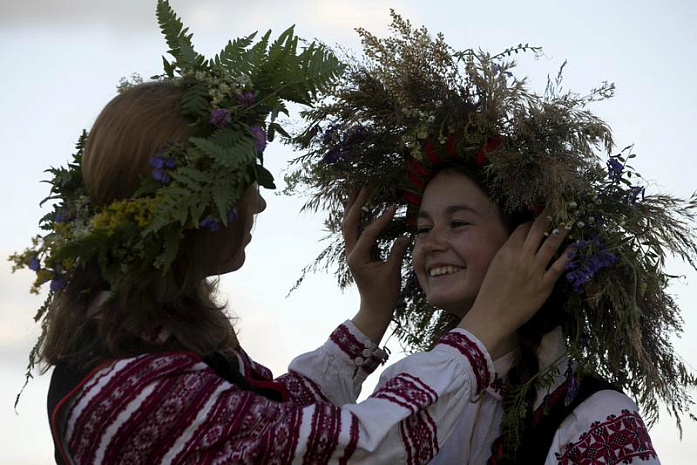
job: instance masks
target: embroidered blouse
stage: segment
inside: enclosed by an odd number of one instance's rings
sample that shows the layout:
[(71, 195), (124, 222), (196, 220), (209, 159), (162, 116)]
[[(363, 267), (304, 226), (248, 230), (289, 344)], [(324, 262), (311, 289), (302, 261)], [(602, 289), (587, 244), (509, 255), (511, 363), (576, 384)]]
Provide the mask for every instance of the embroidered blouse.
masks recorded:
[[(340, 463), (426, 463), (436, 454), (467, 406), (492, 381), (493, 365), (484, 347), (474, 336), (460, 329), (447, 333), (433, 350), (404, 358), (385, 371), (375, 392), (363, 402), (355, 404), (362, 382), (384, 358), (384, 354), (349, 321), (337, 327), (323, 347), (294, 359), (287, 374), (273, 380), (270, 371), (254, 361), (240, 348), (237, 353), (242, 384), (228, 381), (195, 354), (184, 352), (156, 353), (109, 361), (95, 368), (66, 394), (58, 396), (49, 414), (58, 460), (73, 464), (114, 463), (289, 463), (307, 464)], [(264, 390), (278, 395), (263, 395)]]
[[(624, 394), (611, 390), (601, 390), (590, 396), (563, 420), (555, 434), (545, 460), (544, 465), (597, 464), (614, 464), (637, 463), (651, 465), (660, 463), (636, 404)], [(499, 425), (503, 414), (502, 399), (498, 383), (494, 381), (477, 401), (467, 404), (452, 433), (431, 463), (437, 465), (472, 464), (486, 464), (490, 456), (493, 442), (499, 435)], [(541, 406), (547, 396), (551, 396), (560, 391), (566, 379), (564, 375), (568, 365), (561, 328), (557, 328), (543, 337), (539, 357), (541, 367), (557, 366), (559, 374), (548, 388), (538, 392), (535, 409)], [(518, 353), (512, 352), (495, 361), (494, 366), (498, 380), (503, 378), (516, 360)]]

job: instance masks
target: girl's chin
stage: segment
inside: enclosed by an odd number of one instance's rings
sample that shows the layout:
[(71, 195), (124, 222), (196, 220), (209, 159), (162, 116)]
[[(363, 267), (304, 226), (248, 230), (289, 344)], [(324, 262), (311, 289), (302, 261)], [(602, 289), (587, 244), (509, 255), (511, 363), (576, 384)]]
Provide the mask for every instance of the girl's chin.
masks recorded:
[(473, 303), (470, 299), (457, 299), (447, 298), (444, 296), (435, 296), (431, 297), (427, 296), (427, 301), (432, 305), (437, 308), (457, 316), (461, 318), (465, 316), (470, 309)]

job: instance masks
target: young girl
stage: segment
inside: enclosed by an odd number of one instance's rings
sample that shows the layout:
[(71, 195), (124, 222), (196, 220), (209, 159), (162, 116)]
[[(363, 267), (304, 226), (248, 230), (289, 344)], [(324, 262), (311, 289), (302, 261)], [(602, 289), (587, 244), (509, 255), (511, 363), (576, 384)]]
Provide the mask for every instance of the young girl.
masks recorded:
[[(391, 243), (407, 231), (415, 238), (408, 249), (398, 307), (395, 313), (395, 333), (413, 349), (427, 348), (462, 320), (477, 323), (478, 303), (509, 294), (523, 296), (518, 279), (535, 282), (511, 259), (506, 270), (498, 267), (520, 227), (536, 217), (553, 225), (547, 232), (549, 239), (567, 237), (563, 275), (532, 319), (502, 341), (500, 356), (494, 355), (495, 381), (466, 406), (455, 429), (435, 457), (434, 463), (544, 464), (659, 462), (638, 408), (629, 395), (638, 400), (648, 424), (656, 420), (660, 400), (679, 418), (690, 411), (690, 391), (697, 379), (666, 343), (672, 333), (680, 331), (679, 310), (665, 288), (671, 277), (662, 268), (668, 252), (694, 265), (696, 256), (695, 225), (697, 198), (686, 202), (668, 195), (647, 195), (627, 161), (634, 156), (629, 148), (614, 154), (610, 128), (588, 110), (589, 103), (612, 96), (613, 85), (605, 84), (585, 96), (561, 91), (561, 77), (549, 82), (544, 95), (534, 94), (514, 72), (514, 64), (505, 58), (519, 52), (540, 50), (523, 44), (496, 55), (470, 50), (455, 53), (440, 35), (432, 39), (425, 28), (415, 29), (393, 11), (392, 35), (383, 39), (359, 28), (366, 57), (351, 62), (347, 73), (327, 99), (306, 112), (309, 127), (294, 140), (306, 153), (297, 160), (300, 167), (286, 178), (292, 186), (314, 193), (307, 206), (327, 205), (330, 228), (335, 226), (340, 197), (347, 186), (362, 183), (373, 191), (367, 214), (401, 204), (399, 213), (378, 238), (373, 256), (385, 255)], [(340, 282), (346, 282), (352, 264), (343, 267), (341, 238), (319, 256), (330, 264), (339, 263)], [(600, 164), (599, 148), (610, 154), (605, 164)], [(493, 325), (507, 324), (505, 317)]]
[[(36, 238), (33, 247), (13, 257), (17, 265), (37, 271), (36, 287), (50, 281), (50, 293), (39, 314), (44, 330), (31, 359), (54, 367), (48, 398), (48, 412), (57, 463), (425, 463), (438, 451), (469, 401), (492, 382), (491, 357), (502, 353), (512, 332), (535, 313), (561, 274), (567, 258), (552, 259), (564, 235), (543, 236), (550, 223), (543, 217), (514, 231), (493, 269), (518, 281), (511, 292), (498, 292), (478, 300), (457, 328), (443, 336), (430, 352), (418, 354), (397, 363), (369, 400), (354, 404), (362, 382), (387, 356), (377, 345), (388, 325), (398, 297), (400, 265), (407, 241), (399, 240), (387, 261), (372, 260), (370, 250), (380, 230), (392, 219), (389, 213), (361, 230), (358, 223), (368, 195), (365, 190), (347, 200), (344, 221), (345, 248), (361, 293), (361, 306), (355, 318), (340, 325), (321, 348), (293, 360), (289, 373), (276, 379), (241, 348), (225, 311), (215, 303), (209, 277), (234, 271), (243, 266), (254, 217), (266, 207), (258, 186), (273, 187), (273, 179), (261, 164), (268, 133), (284, 131), (269, 115), (285, 111), (284, 100), (307, 104), (342, 68), (330, 53), (315, 44), (300, 52), (291, 29), (269, 47), (266, 36), (253, 47), (249, 37), (232, 43), (211, 61), (194, 52), (191, 37), (165, 1), (159, 1), (158, 18), (175, 61), (165, 63), (165, 74), (153, 82), (123, 85), (121, 93), (106, 105), (67, 168), (50, 169), (55, 210), (40, 221), (45, 234)], [(526, 273), (508, 273), (514, 264)]]

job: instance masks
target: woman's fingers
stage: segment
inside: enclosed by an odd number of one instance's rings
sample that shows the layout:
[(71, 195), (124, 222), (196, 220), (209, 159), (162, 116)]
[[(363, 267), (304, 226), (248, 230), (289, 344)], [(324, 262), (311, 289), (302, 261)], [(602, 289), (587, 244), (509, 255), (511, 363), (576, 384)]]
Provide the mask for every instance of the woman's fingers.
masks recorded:
[(363, 187), (360, 191), (352, 190), (347, 201), (344, 212), (344, 217), (342, 223), (342, 232), (345, 243), (346, 253), (349, 254), (353, 249), (357, 241), (360, 234), (359, 227), (359, 222), (362, 209), (369, 197), (369, 191)]
[(396, 239), (392, 246), (387, 262), (392, 266), (400, 268), (410, 241), (408, 237), (403, 236)]
[(566, 265), (572, 260), (574, 248), (573, 245), (569, 244), (561, 255), (554, 261), (545, 274), (545, 278), (550, 280), (552, 284), (561, 276), (566, 269)]
[[(388, 210), (375, 220), (372, 222), (359, 233), (350, 251), (352, 255), (369, 259), (371, 250), (380, 233), (393, 218), (395, 211), (395, 207), (391, 206)], [(358, 228), (356, 225), (356, 232)]]
[(536, 258), (536, 262), (541, 266), (546, 268), (551, 260), (557, 252), (569, 233), (569, 229), (563, 227), (559, 228), (558, 227), (552, 229), (537, 251)]
[(545, 236), (545, 233), (549, 231), (551, 224), (551, 218), (548, 214), (548, 210), (546, 209), (532, 222), (525, 241), (524, 250), (532, 255), (538, 252), (539, 247)]

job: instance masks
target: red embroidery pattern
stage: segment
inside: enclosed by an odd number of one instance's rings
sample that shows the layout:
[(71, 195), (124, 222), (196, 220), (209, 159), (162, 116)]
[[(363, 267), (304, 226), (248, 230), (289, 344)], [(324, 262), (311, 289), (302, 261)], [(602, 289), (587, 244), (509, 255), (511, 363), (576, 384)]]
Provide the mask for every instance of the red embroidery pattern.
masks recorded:
[(438, 398), (437, 393), (419, 378), (407, 373), (401, 373), (386, 382), (385, 386), (371, 396), (375, 398), (388, 400), (407, 409), (412, 413), (414, 413), (423, 408), (436, 402)]
[[(110, 367), (105, 374), (100, 374), (96, 382), (88, 385), (82, 397), (89, 400), (85, 403), (75, 403), (73, 407), (77, 416), (74, 428), (68, 431), (67, 442), (69, 449), (78, 457), (96, 457), (100, 443), (91, 439), (103, 435), (109, 427), (129, 422), (127, 421), (140, 410), (136, 409), (129, 417), (118, 417), (116, 413), (136, 404), (138, 394), (144, 394), (141, 388), (144, 379), (152, 380), (154, 378), (164, 379), (169, 372), (185, 369), (196, 363), (189, 356), (171, 358), (157, 357), (141, 357), (119, 362)], [(148, 435), (152, 432), (144, 428), (142, 434), (138, 434), (133, 437), (135, 449), (129, 454), (136, 456), (146, 445)], [(152, 391), (142, 399), (142, 405), (156, 397), (161, 397), (160, 383), (152, 383)], [(114, 449), (113, 444), (109, 444), (104, 453), (104, 461), (115, 463), (119, 461), (113, 459), (114, 454), (123, 453)], [(182, 395), (201, 390), (202, 386), (195, 383), (182, 385)], [(141, 460), (146, 460), (148, 456), (142, 456)]]
[(313, 464), (328, 463), (329, 460), (338, 443), (339, 435), (341, 428), (341, 415), (340, 411), (336, 406), (329, 404), (316, 404), (311, 422), (311, 431), (307, 441), (307, 451), (304, 457), (304, 463)]
[(339, 460), (339, 464), (342, 465), (348, 464), (349, 460), (357, 448), (359, 436), (359, 426), (358, 419), (352, 415), (351, 418), (350, 437), (350, 441), (345, 450), (344, 456)]
[(284, 385), (292, 401), (299, 405), (308, 405), (320, 401), (330, 402), (318, 385), (311, 380), (302, 376), (295, 372), (291, 371), (281, 376), (275, 381)]
[(605, 422), (597, 421), (591, 424), (589, 431), (582, 434), (577, 442), (568, 444), (562, 456), (557, 452), (556, 457), (560, 465), (574, 465), (578, 464), (589, 465), (625, 464), (632, 463), (635, 458), (646, 460), (657, 457), (645, 426), (638, 413), (622, 409), (621, 416), (610, 415)]
[[(363, 362), (359, 364), (364, 371), (371, 374), (384, 360), (375, 349), (367, 346), (358, 340), (356, 336), (351, 333), (345, 325), (340, 325), (330, 336), (330, 340), (334, 343), (353, 360), (359, 359)], [(363, 353), (366, 349), (371, 353), (367, 356)]]
[(410, 465), (418, 463), (427, 463), (438, 453), (439, 449), (436, 432), (437, 428), (433, 420), (427, 411), (423, 411), (409, 417), (401, 424), (400, 430), (407, 453), (407, 464)]
[[(232, 463), (250, 464), (254, 463), (277, 464), (292, 463), (299, 449), (306, 450), (305, 463), (327, 463), (338, 449), (344, 447), (341, 461), (346, 464), (358, 447), (359, 429), (357, 419), (351, 415), (342, 416), (340, 407), (324, 402), (317, 403), (311, 408), (301, 409), (293, 402), (278, 403), (249, 391), (244, 391), (220, 378), (194, 355), (183, 353), (170, 354), (152, 354), (117, 362), (97, 373), (77, 395), (58, 429), (65, 432), (71, 463), (180, 463), (187, 464)], [(286, 379), (300, 397), (316, 399), (317, 385), (297, 375), (290, 374)], [(252, 373), (252, 366), (241, 367)]]
[(451, 346), (459, 350), (469, 361), (475, 376), (477, 384), (476, 392), (478, 393), (488, 386), (491, 380), (491, 376), (485, 356), (477, 345), (464, 334), (454, 331), (450, 331), (440, 338), (439, 343)]

